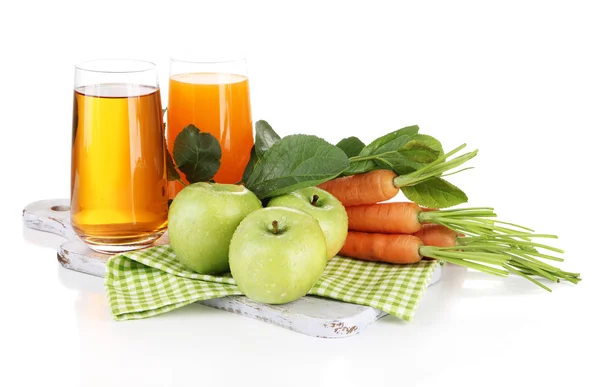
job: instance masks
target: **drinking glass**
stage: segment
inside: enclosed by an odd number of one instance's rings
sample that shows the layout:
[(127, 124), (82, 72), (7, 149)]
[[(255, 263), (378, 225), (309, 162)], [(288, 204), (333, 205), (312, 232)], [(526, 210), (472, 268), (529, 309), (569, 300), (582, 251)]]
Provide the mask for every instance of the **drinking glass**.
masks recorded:
[[(168, 104), (167, 119), (167, 139), (168, 149), (172, 154), (176, 136), (187, 126), (192, 124), (204, 132), (210, 133), (219, 141), (222, 153), (220, 169), (214, 177), (215, 182), (232, 184), (240, 182), (253, 145), (253, 135), (247, 67), (245, 59), (236, 59), (217, 61), (199, 61), (171, 58)], [(172, 200), (183, 187), (179, 181), (169, 181), (169, 196)]]
[(161, 101), (155, 64), (149, 62), (133, 60), (94, 60), (77, 65), (75, 71), (71, 171), (71, 224), (78, 236), (93, 250), (106, 253), (115, 253), (149, 246), (164, 233), (167, 225), (168, 203), (166, 165)]

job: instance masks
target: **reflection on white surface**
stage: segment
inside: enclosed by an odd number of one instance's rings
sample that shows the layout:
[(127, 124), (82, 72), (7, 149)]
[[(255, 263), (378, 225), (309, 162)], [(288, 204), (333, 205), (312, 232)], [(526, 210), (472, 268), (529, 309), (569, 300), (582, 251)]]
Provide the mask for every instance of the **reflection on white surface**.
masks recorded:
[(65, 288), (95, 294), (100, 294), (104, 296), (104, 283), (102, 278), (68, 269), (66, 269), (57, 263), (57, 275), (60, 282)]
[[(115, 322), (110, 315), (102, 279), (63, 268), (56, 260), (56, 248), (65, 240), (55, 235), (24, 229), (23, 236), (30, 259), (37, 270), (29, 274), (32, 290), (28, 297), (38, 297), (40, 302), (33, 307), (22, 303), (18, 316), (28, 316), (17, 322), (21, 330), (27, 328), (28, 339), (43, 343), (44, 347), (34, 358), (37, 365), (60, 353), (60, 359), (67, 359), (73, 372), (61, 380), (77, 379), (84, 382), (70, 385), (116, 386), (139, 385), (141, 375), (146, 375), (143, 385), (185, 385), (194, 380), (203, 385), (221, 385), (225, 376), (230, 384), (247, 385), (249, 375), (260, 374), (266, 385), (291, 386), (367, 385), (397, 380), (389, 372), (410, 372), (407, 385), (442, 384), (448, 375), (465, 375), (465, 368), (495, 372), (491, 362), (499, 364), (510, 354), (513, 367), (531, 367), (531, 350), (517, 353), (506, 350), (527, 341), (529, 349), (534, 347), (537, 365), (559, 365), (554, 349), (557, 341), (566, 341), (571, 333), (557, 329), (573, 323), (570, 316), (579, 316), (579, 325), (593, 319), (583, 319), (582, 306), (590, 303), (574, 294), (595, 282), (584, 282), (576, 287), (569, 284), (554, 286), (555, 292), (550, 294), (519, 277), (498, 278), (454, 265), (444, 265), (442, 279), (427, 289), (413, 321), (406, 322), (392, 316), (385, 317), (359, 335), (348, 338), (327, 340), (310, 337), (245, 317), (195, 304), (150, 319)], [(298, 375), (298, 366), (311, 371)], [(56, 366), (66, 360), (52, 360), (51, 365)], [(117, 379), (110, 369), (121, 369)], [(508, 382), (508, 376), (497, 380)], [(45, 325), (40, 325), (40, 315)]]
[(501, 281), (490, 279), (468, 279), (464, 281), (463, 286), (466, 289), (479, 289), (477, 290), (495, 288), (501, 286)]
[(22, 235), (24, 240), (31, 244), (42, 247), (49, 248), (56, 252), (61, 244), (67, 240), (64, 237), (54, 234), (31, 229), (23, 225), (22, 228)]

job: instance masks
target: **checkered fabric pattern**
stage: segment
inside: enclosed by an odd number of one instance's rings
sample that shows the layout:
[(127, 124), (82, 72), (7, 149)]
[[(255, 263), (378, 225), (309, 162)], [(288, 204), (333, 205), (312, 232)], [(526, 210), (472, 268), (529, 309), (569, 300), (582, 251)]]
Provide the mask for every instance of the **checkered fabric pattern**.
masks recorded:
[[(117, 321), (144, 318), (156, 315), (202, 300), (242, 294), (230, 274), (219, 276), (197, 274), (188, 270), (179, 263), (172, 249), (168, 245), (115, 255), (108, 260), (106, 268), (105, 285), (112, 315)], [(409, 321), (412, 319), (422, 296), (432, 277), (433, 273), (440, 263), (432, 260), (426, 260), (410, 265), (394, 265), (362, 261), (335, 256), (328, 264), (321, 277), (308, 294), (372, 307)]]

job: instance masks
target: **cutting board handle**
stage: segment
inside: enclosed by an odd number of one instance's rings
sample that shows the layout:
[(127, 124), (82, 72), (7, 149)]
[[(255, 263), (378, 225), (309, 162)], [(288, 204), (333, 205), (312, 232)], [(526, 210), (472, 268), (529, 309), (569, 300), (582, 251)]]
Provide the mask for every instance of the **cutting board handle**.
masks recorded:
[(70, 204), (68, 199), (50, 199), (46, 200), (42, 200), (31, 203), (23, 209), (23, 222), (29, 228), (41, 231), (48, 232), (62, 236), (69, 240), (77, 240), (79, 239), (73, 230), (70, 224)]
[(83, 243), (73, 230), (70, 223), (70, 204), (68, 199), (50, 199), (37, 201), (27, 205), (23, 211), (23, 221), (26, 226), (33, 229), (59, 235), (67, 239), (58, 249), (57, 256), (58, 260), (65, 268), (101, 277), (104, 276), (106, 262), (110, 255), (99, 253), (92, 250)]

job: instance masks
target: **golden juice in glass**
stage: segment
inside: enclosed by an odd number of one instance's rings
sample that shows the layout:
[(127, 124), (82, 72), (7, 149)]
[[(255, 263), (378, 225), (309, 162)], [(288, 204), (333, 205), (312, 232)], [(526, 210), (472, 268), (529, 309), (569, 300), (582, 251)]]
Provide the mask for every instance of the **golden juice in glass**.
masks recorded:
[(99, 84), (88, 86), (82, 86), (75, 89), (74, 104), (71, 183), (71, 223), (77, 234), (92, 248), (104, 252), (129, 250), (149, 245), (165, 231), (167, 223), (168, 205), (164, 144), (162, 124), (162, 110), (159, 88), (135, 84)]
[[(193, 124), (202, 131), (210, 133), (219, 141), (222, 150), (221, 167), (213, 179), (218, 183), (237, 183), (241, 180), (244, 169), (249, 159), (250, 152), (253, 145), (253, 136), (250, 106), (248, 78), (242, 75), (223, 73), (198, 72), (177, 74), (170, 76), (169, 91), (167, 130), (167, 142), (169, 150), (172, 154), (175, 139), (182, 129), (188, 125)], [(169, 195), (172, 199), (183, 187), (179, 182), (169, 182)]]

